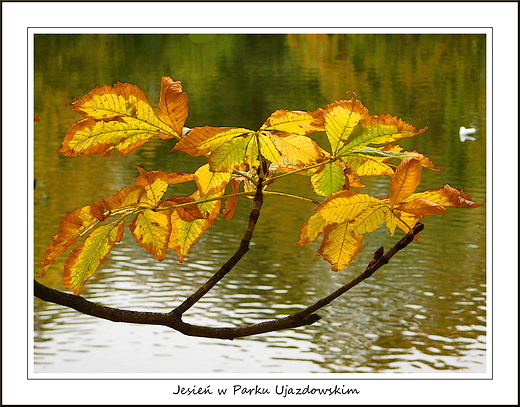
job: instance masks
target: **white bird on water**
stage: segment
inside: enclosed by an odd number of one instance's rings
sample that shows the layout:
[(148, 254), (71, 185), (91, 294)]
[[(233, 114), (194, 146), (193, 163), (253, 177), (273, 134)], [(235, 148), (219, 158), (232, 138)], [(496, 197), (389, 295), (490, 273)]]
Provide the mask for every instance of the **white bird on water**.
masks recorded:
[(463, 142), (467, 140), (474, 141), (476, 141), (476, 138), (469, 135), (476, 133), (477, 129), (473, 128), (467, 128), (463, 126), (461, 126), (459, 130), (459, 133), (460, 141)]

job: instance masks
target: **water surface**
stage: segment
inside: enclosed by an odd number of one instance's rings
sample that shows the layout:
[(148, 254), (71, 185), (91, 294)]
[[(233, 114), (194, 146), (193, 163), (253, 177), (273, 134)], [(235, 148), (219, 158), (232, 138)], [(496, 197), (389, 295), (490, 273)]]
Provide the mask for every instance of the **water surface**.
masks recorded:
[[(169, 154), (173, 142), (154, 139), (128, 156), (66, 158), (56, 153), (69, 126), (80, 117), (64, 104), (87, 93), (95, 86), (123, 81), (139, 85), (154, 107), (158, 101), (160, 78), (165, 75), (181, 81), (188, 94), (190, 111), (187, 126), (234, 126), (255, 129), (276, 109), (312, 110), (347, 96), (346, 91), (354, 90), (372, 114), (393, 113), (419, 128), (430, 127), (426, 134), (399, 143), (408, 150), (419, 150), (445, 171), (439, 173), (426, 171), (420, 190), (442, 187), (445, 183), (463, 189), (479, 202), (486, 200), (486, 52), (484, 35), (337, 35), (216, 35), (203, 37), (187, 35), (49, 35), (35, 36), (35, 112), (34, 171), (36, 182), (34, 201), (34, 229), (35, 269), (65, 213), (110, 196), (121, 187), (132, 184), (137, 172), (130, 166), (184, 172), (193, 171), (204, 162), (179, 154)], [(311, 326), (228, 341), (188, 337), (166, 328), (114, 323), (87, 316), (60, 306), (34, 299), (34, 373), (379, 373), (486, 372), (487, 337), (486, 208), (471, 209), (451, 209), (447, 215), (427, 218), (421, 239), (393, 258), (390, 264), (319, 312), (323, 318)], [(231, 273), (186, 314), (186, 322), (216, 326), (232, 326), (253, 323), (294, 313), (338, 288), (362, 271), (378, 246), (390, 247), (398, 240), (382, 228), (366, 238), (365, 248), (350, 266), (336, 274), (316, 253), (319, 241), (304, 247), (296, 246), (300, 228), (313, 212), (313, 205), (303, 201), (267, 198), (248, 254)], [(86, 285), (83, 297), (105, 305), (136, 310), (169, 311), (197, 289), (234, 253), (245, 230), (250, 201), (244, 198), (232, 222), (219, 218), (180, 264), (172, 250), (164, 262), (157, 262), (131, 238), (129, 231)], [(297, 177), (278, 186), (285, 191), (312, 195), (305, 177)], [(61, 259), (41, 282), (61, 290)], [(388, 194), (388, 180), (364, 180), (376, 196)], [(476, 141), (459, 142), (458, 127), (477, 127)]]

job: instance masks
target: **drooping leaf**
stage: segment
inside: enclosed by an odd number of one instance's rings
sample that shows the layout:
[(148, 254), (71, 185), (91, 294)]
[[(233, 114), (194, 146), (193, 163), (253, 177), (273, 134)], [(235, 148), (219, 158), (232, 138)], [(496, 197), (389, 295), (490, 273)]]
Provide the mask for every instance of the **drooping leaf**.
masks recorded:
[(301, 230), (300, 238), (296, 245), (300, 246), (305, 245), (317, 239), (321, 235), (322, 235), (324, 230), (327, 225), (333, 224), (324, 219), (320, 212), (318, 212), (311, 216), (307, 222), (306, 222)]
[[(239, 196), (233, 196), (226, 199), (223, 211), (223, 214), (226, 220), (231, 220), (233, 217), (236, 210), (238, 206), (239, 200)], [(232, 194), (237, 194), (239, 191), (239, 187), (241, 183), (246, 179), (242, 177), (232, 179), (231, 186), (232, 190)]]
[(422, 178), (422, 165), (419, 159), (412, 157), (406, 157), (400, 163), (390, 181), (390, 206), (393, 206), (401, 202), (413, 193), (414, 193)]
[(361, 120), (369, 114), (368, 110), (356, 97), (349, 100), (339, 100), (327, 105), (324, 109), (324, 113), (325, 129), (327, 137), (331, 146), (332, 155), (336, 156), (349, 138), (353, 130)]
[[(97, 154), (101, 156), (109, 156), (112, 151), (117, 151), (122, 155), (128, 154), (134, 149), (141, 146), (155, 135), (163, 139), (180, 138), (180, 133), (161, 120), (156, 114), (140, 88), (131, 84), (118, 82), (112, 86), (105, 85), (95, 88), (86, 95), (72, 103), (73, 109), (85, 117), (85, 119), (74, 123), (66, 133), (60, 153), (66, 156), (73, 157), (84, 155)], [(174, 113), (179, 114), (174, 125), (178, 128), (183, 119), (187, 105), (182, 108), (176, 109)], [(164, 109), (161, 114), (165, 116)]]
[(171, 216), (169, 211), (155, 211), (150, 209), (146, 209), (136, 215), (129, 227), (136, 240), (142, 247), (153, 255), (157, 260), (161, 261), (165, 259), (171, 232)]
[(80, 293), (86, 281), (93, 276), (95, 272), (103, 260), (110, 251), (116, 242), (120, 241), (124, 228), (124, 217), (115, 223), (100, 226), (96, 229), (86, 238), (84, 243), (75, 248), (70, 255), (66, 262), (63, 276), (63, 280), (66, 286), (76, 294)]
[(330, 224), (325, 229), (323, 241), (321, 246), (318, 251), (318, 255), (320, 255), (332, 265), (332, 271), (338, 271), (348, 265), (359, 252), (362, 246), (362, 236), (352, 233), (349, 229), (348, 223)]
[(231, 180), (231, 174), (227, 172), (214, 172), (210, 171), (209, 164), (205, 164), (196, 170), (194, 174), (194, 178), (201, 196), (203, 197), (207, 195), (215, 193), (224, 189)]
[(163, 75), (161, 82), (161, 90), (157, 116), (180, 136), (185, 122), (188, 116), (188, 99), (186, 93), (182, 91), (182, 86), (181, 81), (175, 81), (171, 78)]
[(409, 233), (413, 228), (417, 222), (421, 220), (422, 216), (415, 214), (403, 211), (399, 211), (395, 209), (391, 209), (393, 210), (388, 211), (385, 221), (386, 226), (389, 230), (391, 235), (393, 236), (397, 227), (406, 233)]
[(91, 213), (91, 206), (85, 206), (67, 214), (62, 220), (60, 224), (58, 233), (52, 238), (52, 242), (48, 245), (42, 262), (43, 270), (37, 275), (40, 277), (44, 276), (50, 266), (66, 249), (74, 244), (78, 239), (80, 237), (90, 229), (99, 224), (99, 219)]
[[(200, 238), (203, 234), (216, 220), (220, 211), (221, 205), (221, 200), (216, 200), (199, 204), (200, 211), (206, 214), (205, 219), (198, 219), (191, 221), (186, 221), (182, 219), (176, 211), (172, 211), (171, 220), (172, 229), (169, 242), (169, 247), (176, 251), (179, 257), (179, 261), (183, 262), (187, 254), (191, 248)], [(198, 190), (191, 197), (199, 201)]]

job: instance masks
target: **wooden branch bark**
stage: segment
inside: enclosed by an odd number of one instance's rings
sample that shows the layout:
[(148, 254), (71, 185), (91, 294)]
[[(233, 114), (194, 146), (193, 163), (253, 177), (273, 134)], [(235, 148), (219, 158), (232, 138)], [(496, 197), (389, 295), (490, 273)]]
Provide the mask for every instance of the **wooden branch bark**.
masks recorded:
[(262, 178), (260, 178), (255, 195), (253, 206), (250, 213), (248, 227), (237, 251), (220, 269), (213, 277), (175, 309), (167, 313), (135, 311), (104, 306), (89, 301), (82, 297), (59, 291), (45, 286), (34, 280), (34, 296), (41, 299), (71, 308), (88, 315), (117, 322), (166, 326), (189, 336), (226, 339), (231, 339), (308, 325), (312, 324), (322, 318), (314, 312), (328, 304), (370, 276), (377, 270), (384, 265), (399, 251), (406, 247), (423, 228), (423, 224), (419, 223), (392, 248), (384, 255), (381, 247), (376, 253), (373, 259), (362, 274), (321, 300), (301, 311), (282, 318), (265, 321), (260, 323), (237, 327), (213, 327), (193, 325), (182, 321), (182, 314), (199, 300), (233, 268), (249, 249), (249, 245), (263, 203)]

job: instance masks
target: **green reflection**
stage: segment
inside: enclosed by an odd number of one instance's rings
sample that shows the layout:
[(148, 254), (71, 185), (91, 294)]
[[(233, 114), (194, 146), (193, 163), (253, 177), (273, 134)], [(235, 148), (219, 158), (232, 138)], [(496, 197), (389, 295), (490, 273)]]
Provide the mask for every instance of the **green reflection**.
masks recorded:
[[(447, 166), (441, 173), (425, 171), (420, 190), (442, 187), (446, 183), (463, 189), (479, 202), (486, 200), (486, 39), (484, 35), (347, 35), (263, 34), (247, 35), (215, 34), (202, 35), (35, 35), (34, 75), (35, 111), (41, 121), (34, 124), (35, 218), (34, 224), (35, 268), (64, 213), (112, 195), (116, 190), (132, 183), (137, 173), (131, 165), (190, 173), (204, 162), (181, 154), (169, 154), (173, 141), (153, 140), (128, 156), (64, 158), (56, 153), (69, 126), (80, 117), (65, 104), (104, 83), (129, 82), (140, 86), (153, 106), (157, 106), (161, 76), (166, 75), (181, 81), (188, 94), (190, 111), (187, 126), (236, 126), (256, 129), (276, 109), (314, 110), (355, 91), (372, 114), (392, 113), (419, 127), (429, 126), (425, 135), (402, 141), (401, 146), (427, 154), (438, 167)], [(420, 242), (394, 260), (383, 271), (319, 313), (325, 318), (314, 326), (296, 331), (308, 334), (293, 341), (312, 345), (312, 352), (321, 358), (307, 357), (322, 371), (338, 372), (436, 369), (455, 369), (474, 365), (460, 361), (475, 344), (484, 354), (486, 345), (479, 342), (482, 330), (464, 327), (485, 326), (485, 299), (486, 283), (486, 220), (484, 207), (474, 210), (452, 210), (445, 216), (428, 219)], [(313, 205), (301, 201), (268, 197), (249, 252), (225, 282), (216, 286), (207, 300), (212, 311), (197, 307), (193, 319), (207, 315), (216, 324), (272, 317), (273, 304), (284, 304), (287, 308), (275, 308), (283, 316), (328, 294), (362, 270), (378, 246), (390, 247), (396, 240), (381, 229), (366, 239), (366, 248), (352, 265), (338, 273), (331, 272), (329, 265), (314, 255), (320, 243), (295, 247), (302, 224), (313, 214)], [(167, 260), (171, 262), (154, 269), (152, 277), (128, 265), (151, 257), (134, 243), (127, 230), (121, 248), (129, 259), (107, 258), (101, 271), (87, 285), (87, 295), (99, 296), (117, 306), (129, 305), (112, 296), (110, 283), (119, 284), (116, 274), (132, 270), (136, 275), (130, 302), (138, 307), (154, 309), (161, 303), (166, 308), (176, 305), (170, 293), (189, 294), (234, 252), (245, 228), (250, 201), (242, 198), (239, 210), (231, 222), (219, 220), (194, 247), (183, 265), (178, 264), (172, 251)], [(312, 196), (307, 178), (300, 176), (279, 183), (277, 189)], [(53, 331), (37, 311), (35, 315), (39, 341), (44, 344)], [(477, 141), (461, 143), (458, 137), (459, 126), (478, 127)], [(61, 289), (61, 260), (42, 282)], [(365, 179), (365, 183), (379, 196), (387, 193), (385, 181)], [(291, 338), (291, 331), (251, 339), (269, 342), (282, 336)], [(165, 292), (151, 302), (148, 292)], [(185, 195), (194, 185), (172, 192)], [(448, 348), (437, 338), (449, 338)], [(38, 311), (49, 305), (38, 303)], [(189, 372), (189, 365), (178, 368)]]

